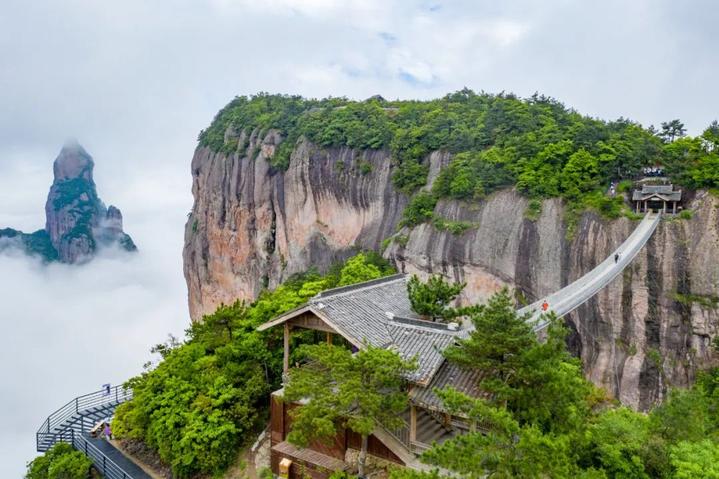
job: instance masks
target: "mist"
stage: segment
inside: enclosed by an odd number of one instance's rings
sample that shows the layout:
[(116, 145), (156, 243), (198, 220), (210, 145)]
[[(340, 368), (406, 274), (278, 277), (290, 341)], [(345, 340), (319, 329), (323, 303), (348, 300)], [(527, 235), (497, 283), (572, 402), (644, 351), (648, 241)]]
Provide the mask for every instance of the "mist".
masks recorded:
[[(2, 374), (0, 389), (1, 432), (0, 437), (0, 478), (22, 478), (26, 463), (35, 456), (35, 432), (46, 416), (78, 395), (98, 390), (105, 383), (118, 384), (141, 372), (143, 363), (156, 359), (148, 352), (153, 345), (166, 340), (169, 333), (182, 338), (189, 321), (181, 258), (183, 226), (189, 206), (188, 188), (171, 205), (172, 192), (165, 190), (164, 208), (157, 208), (145, 194), (153, 189), (138, 187), (127, 212), (126, 228), (141, 249), (135, 254), (107, 249), (86, 265), (45, 264), (19, 253), (0, 254), (0, 322), (5, 340), (0, 351)], [(2, 214), (3, 224), (11, 219), (29, 231), (42, 225), (42, 209), (30, 215), (23, 206), (16, 212)], [(42, 192), (39, 198), (26, 198), (29, 205), (45, 203)], [(7, 178), (0, 182), (0, 188), (19, 190), (10, 186)], [(38, 181), (38, 189), (46, 190), (48, 185), (41, 186)], [(28, 179), (28, 185), (36, 181)]]

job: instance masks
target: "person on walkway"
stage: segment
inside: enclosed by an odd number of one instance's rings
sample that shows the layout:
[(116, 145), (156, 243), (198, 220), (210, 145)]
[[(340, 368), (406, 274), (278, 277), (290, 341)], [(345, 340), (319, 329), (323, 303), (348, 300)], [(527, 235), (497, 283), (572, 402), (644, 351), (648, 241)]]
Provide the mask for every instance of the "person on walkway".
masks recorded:
[(615, 264), (618, 263), (619, 255), (620, 257), (619, 253), (616, 253), (614, 257), (615, 263)]
[(109, 423), (105, 423), (104, 430), (104, 432), (103, 430), (105, 436), (108, 441), (112, 440), (112, 432), (111, 427)]

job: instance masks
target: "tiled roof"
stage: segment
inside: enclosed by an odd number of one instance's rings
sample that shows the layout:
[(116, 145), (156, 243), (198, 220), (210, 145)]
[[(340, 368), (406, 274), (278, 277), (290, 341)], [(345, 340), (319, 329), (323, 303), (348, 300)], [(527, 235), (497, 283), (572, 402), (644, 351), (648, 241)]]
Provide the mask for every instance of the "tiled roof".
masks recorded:
[(359, 346), (368, 343), (376, 347), (395, 349), (404, 359), (417, 358), (418, 369), (407, 379), (416, 383), (427, 385), (443, 362), (442, 350), (467, 332), (450, 330), (446, 324), (430, 322), (422, 319), (412, 311), (407, 292), (407, 277), (403, 275), (395, 275), (380, 279), (325, 291), (314, 297), (305, 305), (281, 316), (260, 327), (266, 329), (288, 320), (300, 313), (310, 311), (326, 322), (354, 344)]
[(442, 401), (434, 392), (435, 389), (443, 389), (448, 386), (475, 398), (488, 396), (487, 394), (481, 391), (478, 386), (482, 376), (480, 372), (474, 369), (465, 369), (455, 364), (445, 360), (431, 381), (427, 386), (412, 386), (410, 393), (410, 398), (413, 403), (426, 408), (443, 411), (445, 409)]
[(643, 185), (641, 190), (634, 190), (632, 197), (633, 201), (642, 201), (651, 197), (656, 196), (666, 201), (681, 201), (681, 197), (682, 195), (681, 190), (673, 191), (673, 185)]

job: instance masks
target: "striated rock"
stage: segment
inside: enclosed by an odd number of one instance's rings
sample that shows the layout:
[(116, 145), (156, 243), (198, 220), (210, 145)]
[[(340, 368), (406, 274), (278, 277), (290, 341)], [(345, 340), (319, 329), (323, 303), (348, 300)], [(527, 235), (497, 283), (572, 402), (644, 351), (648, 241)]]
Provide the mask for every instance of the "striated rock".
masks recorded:
[[(461, 299), (464, 303), (482, 300), (506, 285), (516, 289), (528, 300), (537, 299), (575, 280), (603, 260), (629, 235), (637, 223), (625, 218), (608, 222), (589, 212), (582, 217), (573, 240), (567, 240), (563, 203), (557, 199), (545, 201), (537, 221), (526, 219), (527, 200), (512, 190), (499, 191), (481, 202), (440, 201), (434, 211), (437, 216), (473, 226), (459, 236), (427, 224), (396, 232), (407, 197), (392, 188), (392, 163), (387, 151), (363, 151), (346, 148), (323, 149), (301, 139), (296, 145), (287, 171), (275, 171), (267, 161), (279, 139), (273, 130), (263, 136), (256, 131), (247, 136), (244, 132), (229, 132), (238, 140), (238, 152), (225, 154), (198, 147), (192, 162), (194, 206), (186, 227), (184, 261), (191, 315), (194, 320), (237, 298), (253, 299), (265, 287), (275, 287), (292, 274), (312, 268), (322, 269), (362, 248), (378, 249), (385, 238), (398, 234), (383, 253), (402, 271), (426, 276), (435, 272), (468, 284)], [(719, 313), (716, 304), (719, 287), (719, 199), (700, 192), (688, 206), (696, 212), (691, 220), (663, 221), (649, 243), (623, 275), (566, 319), (571, 328), (570, 347), (583, 361), (589, 378), (628, 405), (644, 410), (663, 398), (669, 386), (690, 384), (699, 368), (712, 361), (711, 339), (718, 335)], [(430, 183), (451, 157), (444, 152), (429, 154)], [(371, 171), (363, 175), (358, 164), (370, 163)]]
[(107, 209), (98, 196), (93, 178), (94, 163), (92, 157), (74, 139), (65, 144), (53, 165), (54, 181), (51, 187), (46, 204), (46, 228), (30, 235), (12, 230), (0, 230), (0, 238), (21, 238), (14, 246), (20, 245), (30, 254), (38, 254), (48, 261), (59, 261), (67, 263), (78, 263), (90, 259), (100, 247), (116, 245), (127, 251), (133, 251), (137, 249), (131, 238), (123, 232), (121, 211), (112, 205)]

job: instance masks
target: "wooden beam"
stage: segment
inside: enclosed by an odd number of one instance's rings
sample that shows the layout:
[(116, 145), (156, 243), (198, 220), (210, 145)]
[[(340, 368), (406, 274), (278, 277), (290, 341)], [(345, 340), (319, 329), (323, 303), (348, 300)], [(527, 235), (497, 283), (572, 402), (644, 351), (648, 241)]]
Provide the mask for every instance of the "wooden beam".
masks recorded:
[(283, 372), (287, 375), (289, 368), (289, 352), (290, 330), (290, 326), (286, 321), (284, 324), (284, 331), (283, 346), (284, 350), (283, 361)]
[(292, 319), (288, 321), (293, 327), (295, 327), (307, 329), (332, 333), (336, 332), (335, 330), (320, 319), (312, 314), (305, 314), (303, 315)]
[(410, 406), (410, 422), (409, 437), (410, 445), (416, 441), (417, 431), (417, 415), (416, 408), (412, 403)]

